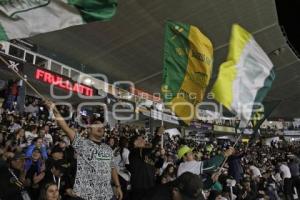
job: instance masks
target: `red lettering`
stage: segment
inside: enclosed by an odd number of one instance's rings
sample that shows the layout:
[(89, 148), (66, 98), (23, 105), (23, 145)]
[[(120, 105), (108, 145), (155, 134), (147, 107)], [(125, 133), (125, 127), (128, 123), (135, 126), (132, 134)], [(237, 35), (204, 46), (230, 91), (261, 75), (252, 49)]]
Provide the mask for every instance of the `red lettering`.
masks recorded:
[(78, 83), (75, 83), (73, 89), (74, 92), (79, 93), (79, 88)]
[(52, 84), (54, 82), (53, 77), (53, 75), (49, 73), (45, 72), (43, 73), (45, 73), (43, 81), (45, 82), (49, 82), (47, 83)]
[(88, 96), (93, 96), (93, 89), (86, 87), (86, 90), (85, 95)]
[(70, 80), (63, 80), (63, 77), (51, 73), (43, 70), (41, 69), (37, 69), (35, 74), (35, 78), (38, 80), (40, 80), (47, 83), (56, 85), (57, 86), (60, 88), (64, 89), (78, 93), (80, 93), (87, 96), (93, 96), (93, 94), (94, 90), (92, 88), (82, 85), (78, 83), (74, 83), (69, 81)]
[(82, 93), (81, 91), (82, 94), (87, 96), (86, 93), (86, 91), (87, 87), (82, 85), (81, 84), (82, 88)]
[(83, 89), (84, 91), (84, 86), (80, 84), (78, 84), (78, 90), (79, 88), (78, 93), (84, 94)]
[(64, 89), (68, 89), (66, 83), (67, 82), (62, 80), (60, 85), (58, 86)]
[(54, 77), (55, 79), (53, 84), (59, 86), (60, 86), (62, 82), (63, 82), (61, 77), (57, 76)]
[(72, 90), (71, 84), (67, 79), (65, 82), (65, 88), (68, 90)]
[(65, 81), (61, 78), (63, 77), (58, 77), (57, 75), (57, 82), (59, 87), (64, 88), (65, 88), (65, 83), (64, 85)]
[(43, 71), (39, 69), (37, 69), (35, 74), (35, 78), (39, 80), (41, 79), (39, 78), (42, 78), (44, 74), (44, 71)]

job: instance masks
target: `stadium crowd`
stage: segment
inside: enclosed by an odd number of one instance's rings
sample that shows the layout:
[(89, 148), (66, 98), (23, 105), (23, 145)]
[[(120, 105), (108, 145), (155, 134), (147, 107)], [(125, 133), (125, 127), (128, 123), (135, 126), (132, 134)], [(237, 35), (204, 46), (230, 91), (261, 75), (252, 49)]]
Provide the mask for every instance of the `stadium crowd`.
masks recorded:
[[(124, 124), (113, 127), (103, 123), (103, 118), (93, 115), (87, 118), (88, 126), (84, 128), (79, 126), (73, 118), (66, 121), (58, 117), (68, 115), (69, 111), (63, 107), (56, 108), (50, 101), (42, 103), (33, 99), (27, 102), (24, 113), (19, 113), (12, 107), (5, 107), (0, 109), (0, 200), (36, 199), (51, 200), (65, 199), (70, 200), (78, 200), (82, 199), (91, 200), (97, 199), (106, 200), (114, 199), (137, 200), (189, 200), (208, 199), (213, 200), (230, 199), (245, 200), (268, 199), (272, 200), (287, 199), (296, 199), (300, 191), (299, 151), (300, 143), (272, 142), (270, 147), (259, 141), (253, 145), (244, 144), (240, 142), (233, 148), (230, 142), (219, 143), (215, 141), (211, 141), (204, 144), (195, 144), (178, 136), (172, 137), (164, 133), (164, 127), (158, 127), (153, 135), (149, 134), (144, 128)], [(52, 110), (56, 120), (49, 114), (48, 110)], [(226, 163), (222, 168), (225, 157), (229, 157)], [(39, 109), (45, 105), (45, 109)]]

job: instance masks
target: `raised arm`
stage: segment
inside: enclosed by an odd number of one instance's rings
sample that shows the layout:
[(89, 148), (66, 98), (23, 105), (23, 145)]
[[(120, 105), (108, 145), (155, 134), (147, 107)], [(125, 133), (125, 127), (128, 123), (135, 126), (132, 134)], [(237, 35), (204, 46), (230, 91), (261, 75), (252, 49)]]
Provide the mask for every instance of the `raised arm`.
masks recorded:
[(75, 137), (75, 131), (68, 126), (68, 125), (57, 109), (54, 103), (48, 100), (44, 102), (46, 103), (45, 104), (49, 110), (49, 111), (53, 111), (54, 116), (57, 123), (61, 128), (67, 135), (71, 141), (73, 141)]
[(216, 170), (217, 168), (221, 166), (225, 158), (231, 156), (233, 154), (234, 150), (235, 149), (231, 147), (225, 151), (224, 152), (223, 154), (219, 155), (217, 155), (207, 160), (203, 161), (203, 164), (202, 173)]

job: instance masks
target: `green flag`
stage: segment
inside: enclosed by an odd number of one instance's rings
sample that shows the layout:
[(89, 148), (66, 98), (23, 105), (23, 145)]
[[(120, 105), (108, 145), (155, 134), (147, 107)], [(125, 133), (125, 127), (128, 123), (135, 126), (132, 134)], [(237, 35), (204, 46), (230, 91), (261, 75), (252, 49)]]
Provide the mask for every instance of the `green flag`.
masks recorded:
[(117, 6), (117, 0), (0, 0), (0, 40), (5, 40), (29, 37), (40, 33), (44, 33), (61, 29), (94, 21), (103, 21), (110, 20), (115, 15)]

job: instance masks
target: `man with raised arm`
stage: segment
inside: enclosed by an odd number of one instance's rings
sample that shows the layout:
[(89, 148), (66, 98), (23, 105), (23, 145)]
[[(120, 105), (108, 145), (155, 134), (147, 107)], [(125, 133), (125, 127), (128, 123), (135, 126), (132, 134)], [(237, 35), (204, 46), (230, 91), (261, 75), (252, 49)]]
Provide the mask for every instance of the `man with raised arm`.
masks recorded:
[(103, 123), (104, 119), (93, 118), (88, 126), (88, 131), (89, 135), (88, 140), (82, 137), (67, 125), (67, 124), (57, 109), (54, 103), (50, 101), (46, 101), (46, 104), (49, 110), (52, 110), (58, 124), (71, 140), (72, 144), (78, 155), (77, 160), (77, 170), (74, 187), (75, 194), (86, 200), (111, 200), (113, 197), (113, 191), (111, 185), (111, 178), (116, 188), (116, 195), (119, 200), (121, 200), (123, 196), (120, 185), (116, 169), (116, 165), (113, 159), (113, 151), (109, 146), (101, 142), (101, 140), (104, 135), (104, 128)]

